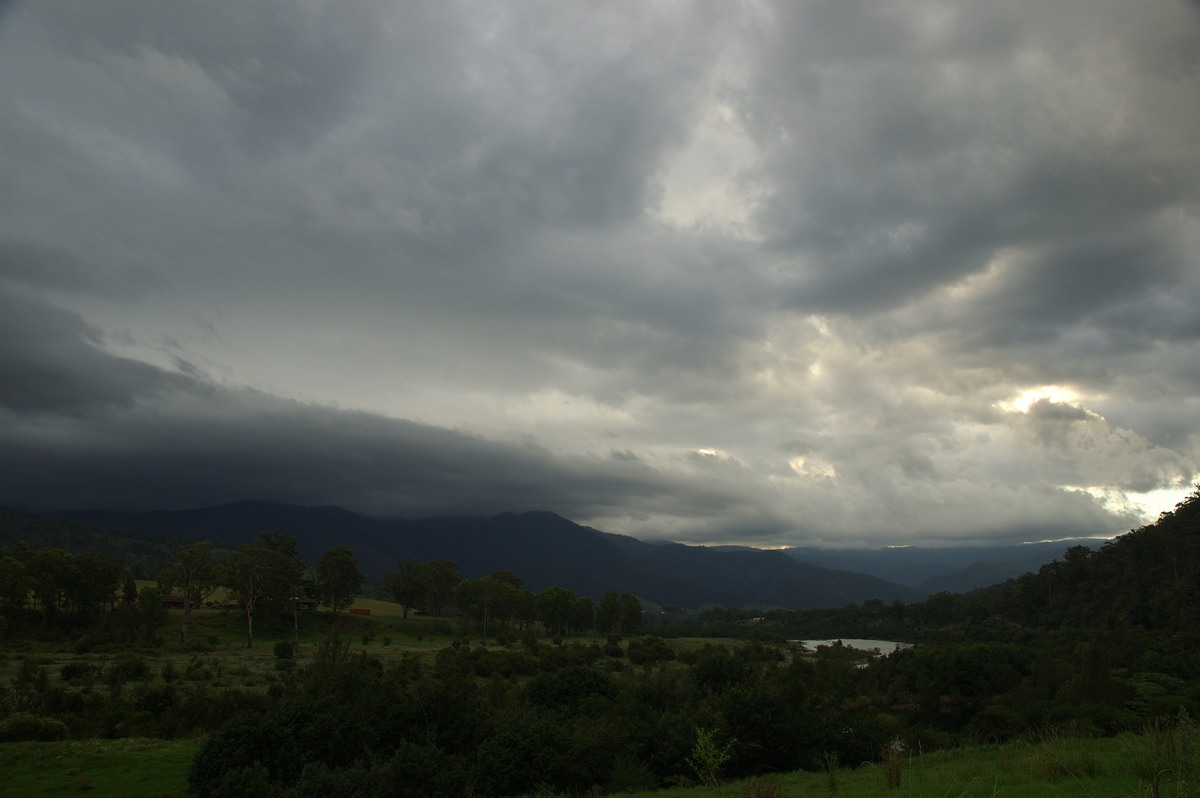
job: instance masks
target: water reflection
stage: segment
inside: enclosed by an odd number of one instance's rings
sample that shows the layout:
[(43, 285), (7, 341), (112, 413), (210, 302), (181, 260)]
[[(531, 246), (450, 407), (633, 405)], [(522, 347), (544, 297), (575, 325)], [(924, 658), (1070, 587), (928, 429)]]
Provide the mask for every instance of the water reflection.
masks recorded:
[(888, 655), (899, 649), (910, 648), (913, 644), (886, 640), (849, 638), (841, 638), (837, 639), (817, 640), (794, 640), (790, 642), (799, 644), (809, 651), (815, 651), (820, 646), (834, 646), (840, 643), (842, 647), (871, 652), (877, 652), (881, 655)]

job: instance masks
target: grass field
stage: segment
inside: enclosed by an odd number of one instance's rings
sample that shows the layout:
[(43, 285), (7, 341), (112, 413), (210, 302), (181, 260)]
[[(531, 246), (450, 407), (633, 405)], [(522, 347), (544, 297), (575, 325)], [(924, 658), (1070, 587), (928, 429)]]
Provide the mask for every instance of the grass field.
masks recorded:
[[(1054, 739), (972, 747), (931, 753), (908, 758), (899, 772), (899, 785), (889, 789), (885, 766), (875, 763), (823, 773), (799, 772), (726, 784), (719, 788), (677, 788), (636, 794), (642, 798), (774, 798), (829, 795), (839, 798), (865, 798), (884, 795), (904, 798), (1042, 798), (1046, 796), (1077, 796), (1090, 798), (1199, 797), (1197, 751), (1190, 752), (1190, 761), (1156, 759), (1160, 742), (1146, 735), (1126, 735), (1107, 739)], [(1160, 791), (1152, 792), (1150, 779), (1157, 775)]]
[[(1143, 736), (1130, 735), (1108, 739), (1055, 739), (958, 749), (910, 757), (900, 771), (899, 786), (890, 790), (883, 765), (871, 764), (824, 773), (799, 772), (730, 783), (715, 787), (674, 788), (635, 794), (644, 798), (777, 798), (830, 795), (851, 798), (886, 795), (903, 798), (1039, 798), (1043, 796), (1076, 796), (1094, 798), (1132, 798), (1151, 795), (1148, 766), (1154, 743)], [(181, 798), (185, 795), (187, 769), (197, 746), (191, 741), (106, 740), (77, 742), (0, 744), (0, 798), (89, 795), (95, 798)], [(1158, 762), (1161, 798), (1181, 798), (1198, 795), (1194, 764)]]
[(187, 772), (198, 745), (194, 742), (134, 739), (73, 741), (46, 743), (0, 743), (0, 798), (48, 798), (86, 795), (99, 798), (181, 798), (185, 793)]

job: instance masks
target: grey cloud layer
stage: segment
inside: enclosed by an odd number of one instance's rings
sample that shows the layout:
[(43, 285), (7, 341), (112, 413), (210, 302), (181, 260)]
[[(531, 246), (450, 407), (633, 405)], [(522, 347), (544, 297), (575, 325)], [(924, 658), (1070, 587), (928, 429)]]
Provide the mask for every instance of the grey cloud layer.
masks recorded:
[(698, 508), (736, 504), (740, 497), (719, 482), (697, 480), (690, 484), (655, 471), (627, 452), (601, 457), (556, 455), (528, 440), (494, 441), (456, 431), (360, 412), (293, 402), (243, 388), (227, 388), (103, 352), (93, 331), (75, 315), (12, 296), (1, 296), (7, 346), (0, 348), (0, 371), (5, 379), (0, 401), (4, 445), (0, 468), (5, 475), (5, 499), (36, 508), (197, 506), (252, 497), (299, 503), (346, 503), (372, 512), (417, 515), (496, 513), (511, 507), (557, 506), (580, 515), (624, 511), (643, 503), (688, 502)]
[(913, 541), (1115, 533), (1139, 521), (1129, 501), (1154, 489), (1186, 492), (1200, 471), (1200, 262), (1200, 102), (1200, 13), (1193, 4), (1064, 1), (1045, 8), (983, 2), (631, 3), (446, 3), (116, 2), (95, 6), (52, 0), (17, 4), (0, 23), (0, 253), (4, 501), (36, 506), (128, 503), (149, 507), (247, 497), (335, 503), (375, 512), (481, 512), (542, 507), (629, 534), (774, 544), (815, 540)]

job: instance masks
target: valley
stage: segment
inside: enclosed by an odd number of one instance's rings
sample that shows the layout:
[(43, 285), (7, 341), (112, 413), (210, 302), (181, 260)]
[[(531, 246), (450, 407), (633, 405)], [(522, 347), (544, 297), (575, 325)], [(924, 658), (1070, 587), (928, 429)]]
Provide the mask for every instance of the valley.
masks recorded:
[[(983, 589), (907, 602), (871, 598), (837, 607), (662, 606), (607, 589), (597, 601), (561, 586), (531, 588), (516, 571), (498, 570), (470, 578), (448, 560), (399, 559), (381, 580), (390, 600), (352, 577), (339, 614), (327, 608), (337, 589), (329, 550), (306, 563), (289, 533), (273, 531), (228, 549), (184, 546), (154, 580), (134, 580), (120, 559), (9, 543), (0, 557), (5, 578), (0, 753), (23, 778), (70, 778), (73, 790), (103, 789), (114, 761), (136, 771), (161, 758), (176, 787), (148, 781), (143, 795), (407, 795), (662, 794), (783, 796), (814, 789), (851, 795), (894, 790), (898, 794), (1040, 794), (1069, 788), (1087, 794), (1189, 795), (1197, 769), (1194, 720), (1200, 710), (1200, 644), (1194, 623), (1200, 561), (1200, 493), (1151, 524), (1096, 550), (1077, 545), (1032, 573)], [(232, 563), (257, 559), (293, 576), (255, 595), (258, 605), (251, 639)], [(186, 641), (171, 591), (195, 591), (200, 606), (191, 610)], [(184, 552), (204, 554), (188, 588), (181, 581)], [(451, 592), (435, 598), (436, 573), (454, 577)], [(910, 643), (883, 657), (868, 653), (888, 640)], [(46, 586), (53, 565), (68, 576), (55, 593)], [(31, 750), (54, 752), (31, 772)]]

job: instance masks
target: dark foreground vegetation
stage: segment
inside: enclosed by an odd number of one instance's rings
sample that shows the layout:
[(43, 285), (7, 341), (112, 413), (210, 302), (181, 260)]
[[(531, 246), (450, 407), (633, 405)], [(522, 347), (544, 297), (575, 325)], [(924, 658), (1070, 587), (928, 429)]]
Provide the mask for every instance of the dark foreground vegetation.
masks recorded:
[[(220, 553), (195, 544), (176, 553), (154, 585), (132, 581), (120, 559), (17, 547), (0, 556), (0, 596), (5, 652), (0, 661), (0, 741), (152, 739), (197, 741), (186, 784), (194, 796), (428, 796), (616, 793), (748, 778), (745, 794), (784, 795), (793, 782), (777, 776), (799, 770), (819, 774), (824, 790), (847, 789), (847, 770), (868, 766), (882, 789), (902, 790), (916, 753), (1044, 738), (1108, 738), (1139, 731), (1143, 753), (1129, 758), (1130, 794), (1195, 794), (1195, 718), (1200, 715), (1200, 500), (1199, 492), (1148, 527), (1130, 532), (1095, 552), (1081, 548), (1021, 579), (966, 595), (940, 594), (918, 604), (870, 602), (837, 610), (648, 612), (630, 595), (606, 594), (597, 602), (557, 588), (531, 594), (511, 572), (462, 581), (451, 563), (400, 562), (384, 584), (390, 605), (358, 599), (353, 553), (332, 551), (308, 569), (294, 557), (286, 534), (267, 534), (238, 552)], [(807, 655), (789, 639), (866, 636), (913, 642), (913, 647), (879, 659), (836, 644)], [(189, 596), (186, 609), (165, 609), (161, 594)], [(1064, 772), (1080, 778), (1089, 765), (1083, 755)], [(309, 600), (338, 611), (308, 612)], [(346, 612), (352, 601), (370, 617)], [(46, 572), (62, 576), (51, 590)], [(274, 575), (255, 582), (254, 569)]]

